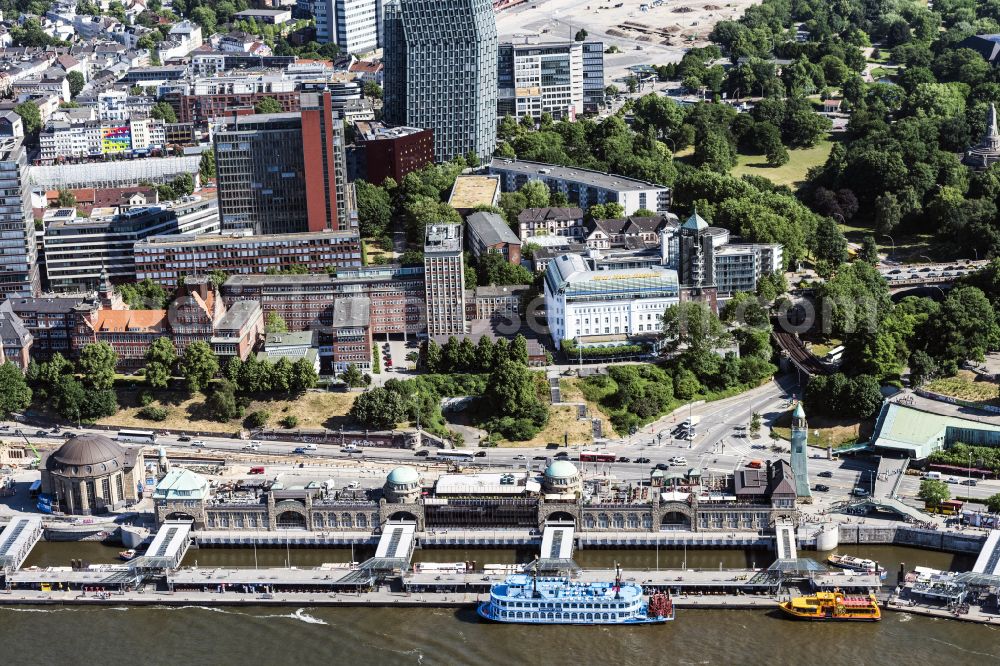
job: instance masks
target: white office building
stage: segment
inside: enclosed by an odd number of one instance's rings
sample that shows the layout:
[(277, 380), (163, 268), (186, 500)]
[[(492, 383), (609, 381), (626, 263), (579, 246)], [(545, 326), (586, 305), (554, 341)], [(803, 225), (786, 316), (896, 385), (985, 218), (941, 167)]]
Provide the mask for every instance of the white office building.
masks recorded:
[(544, 280), (544, 296), (551, 336), (556, 346), (560, 347), (563, 340), (575, 339), (586, 344), (588, 336), (607, 342), (608, 336), (631, 336), (656, 333), (661, 330), (660, 318), (667, 307), (678, 303), (680, 290), (677, 271), (660, 267), (618, 270), (592, 270), (581, 256), (576, 254), (565, 254), (548, 263)]
[(378, 12), (381, 4), (381, 0), (312, 0), (311, 9), (316, 22), (317, 41), (321, 43), (335, 42), (343, 52), (353, 54), (370, 52), (378, 48), (379, 20)]
[(555, 120), (573, 120), (584, 111), (584, 42), (566, 42), (545, 44), (501, 44), (499, 48), (498, 79), (498, 115), (519, 118), (527, 115), (537, 120), (545, 113), (549, 113)]

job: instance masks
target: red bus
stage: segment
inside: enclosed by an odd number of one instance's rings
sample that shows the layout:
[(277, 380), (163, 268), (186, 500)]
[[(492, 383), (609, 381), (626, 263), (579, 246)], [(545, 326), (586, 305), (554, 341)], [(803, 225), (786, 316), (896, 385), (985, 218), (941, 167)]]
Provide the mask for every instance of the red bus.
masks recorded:
[(594, 451), (581, 451), (580, 458), (580, 462), (613, 462), (617, 459), (614, 454)]

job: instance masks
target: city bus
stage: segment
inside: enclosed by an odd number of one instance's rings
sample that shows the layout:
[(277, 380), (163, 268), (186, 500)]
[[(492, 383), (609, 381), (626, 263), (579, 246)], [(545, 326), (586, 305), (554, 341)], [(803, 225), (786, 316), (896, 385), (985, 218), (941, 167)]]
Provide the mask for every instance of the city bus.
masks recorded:
[(156, 441), (156, 433), (152, 431), (140, 430), (119, 430), (116, 437), (117, 441), (122, 442), (154, 445)]
[(580, 452), (580, 462), (615, 462), (616, 458), (614, 454), (610, 453), (594, 451), (587, 451), (585, 450)]
[(475, 452), (470, 451), (452, 450), (444, 450), (437, 452), (436, 459), (449, 460), (468, 461), (472, 461), (475, 456)]

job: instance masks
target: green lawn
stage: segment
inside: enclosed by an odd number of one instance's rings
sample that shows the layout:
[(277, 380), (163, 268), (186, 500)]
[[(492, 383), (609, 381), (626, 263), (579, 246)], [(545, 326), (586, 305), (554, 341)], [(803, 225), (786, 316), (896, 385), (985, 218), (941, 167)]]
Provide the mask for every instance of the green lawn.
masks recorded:
[(789, 163), (779, 167), (768, 167), (764, 155), (737, 155), (737, 165), (733, 168), (731, 173), (735, 176), (741, 176), (745, 174), (764, 176), (779, 185), (787, 185), (794, 188), (800, 183), (805, 180), (807, 171), (812, 167), (822, 165), (827, 159), (832, 148), (833, 142), (827, 139), (810, 148), (789, 150)]

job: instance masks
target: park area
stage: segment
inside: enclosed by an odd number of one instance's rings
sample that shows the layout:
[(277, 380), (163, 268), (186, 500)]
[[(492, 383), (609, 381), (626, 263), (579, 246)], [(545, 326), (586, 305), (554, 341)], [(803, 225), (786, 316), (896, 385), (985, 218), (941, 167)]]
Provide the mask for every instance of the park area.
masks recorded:
[(786, 185), (795, 190), (805, 179), (810, 168), (823, 165), (826, 161), (834, 143), (829, 140), (823, 140), (813, 147), (788, 150), (789, 160), (785, 165), (773, 167), (767, 164), (766, 158), (762, 155), (750, 155), (738, 154), (737, 163), (730, 173), (734, 176), (752, 175), (765, 177), (778, 185)]

